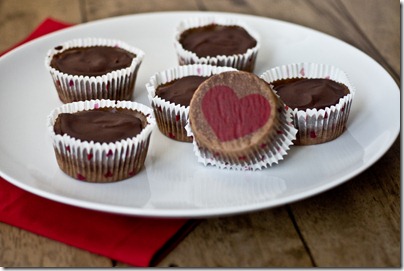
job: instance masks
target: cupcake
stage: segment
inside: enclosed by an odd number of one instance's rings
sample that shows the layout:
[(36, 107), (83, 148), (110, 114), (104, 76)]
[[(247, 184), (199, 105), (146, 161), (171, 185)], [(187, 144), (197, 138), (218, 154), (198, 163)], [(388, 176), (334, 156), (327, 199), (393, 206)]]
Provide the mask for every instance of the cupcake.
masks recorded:
[(238, 69), (253, 72), (260, 44), (258, 35), (245, 24), (235, 19), (210, 17), (197, 17), (182, 21), (179, 24), (176, 31), (174, 44), (180, 65), (199, 63), (208, 64), (218, 66), (226, 66)]
[(103, 183), (119, 181), (136, 175), (142, 168), (147, 154), (151, 132), (156, 124), (150, 108), (138, 103), (127, 101), (96, 100), (68, 103), (53, 110), (48, 117), (47, 122), (48, 129), (52, 140), (57, 162), (61, 170), (71, 177), (83, 181)]
[(294, 125), (298, 130), (296, 145), (308, 145), (324, 143), (336, 139), (344, 132), (350, 111), (352, 101), (355, 93), (355, 89), (349, 81), (347, 75), (340, 69), (330, 65), (307, 63), (300, 63), (277, 67), (269, 70), (262, 74), (261, 78), (271, 85), (279, 97), (287, 106), (293, 110), (292, 116)]
[(290, 112), (286, 110), (284, 105), (273, 92), (268, 84), (252, 73), (240, 71), (231, 71), (215, 75), (202, 83), (196, 91), (191, 101), (189, 113), (189, 122), (186, 127), (189, 134), (193, 136), (194, 149), (199, 161), (205, 165), (211, 164), (223, 168), (228, 168), (240, 170), (254, 170), (266, 168), (282, 159), (287, 153), (295, 138), (296, 130), (291, 123)]
[(194, 64), (175, 67), (155, 74), (150, 79), (146, 86), (148, 93), (148, 98), (153, 109), (157, 124), (159, 129), (163, 134), (172, 139), (183, 142), (192, 142), (192, 137), (188, 137), (185, 127), (188, 117), (189, 105), (193, 94), (200, 84), (212, 75), (226, 71), (235, 70), (234, 68), (226, 67), (220, 67), (202, 64)]
[(131, 100), (133, 95), (136, 78), (138, 70), (142, 62), (144, 55), (143, 51), (118, 40), (88, 38), (68, 41), (49, 50), (45, 60), (45, 65), (51, 75), (60, 100), (64, 103), (95, 99)]

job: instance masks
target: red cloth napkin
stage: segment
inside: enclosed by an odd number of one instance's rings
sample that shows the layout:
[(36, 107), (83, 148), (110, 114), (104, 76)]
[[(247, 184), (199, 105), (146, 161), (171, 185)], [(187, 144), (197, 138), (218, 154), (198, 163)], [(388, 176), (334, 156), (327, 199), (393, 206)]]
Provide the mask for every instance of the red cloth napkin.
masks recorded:
[[(100, 212), (67, 205), (46, 199), (25, 191), (0, 178), (0, 221), (49, 238), (98, 254), (132, 265), (141, 267), (152, 266), (157, 263), (197, 225), (198, 220), (148, 218), (129, 216)], [(51, 32), (71, 26), (51, 19), (46, 19), (26, 39), (6, 51), (8, 51), (28, 41)]]

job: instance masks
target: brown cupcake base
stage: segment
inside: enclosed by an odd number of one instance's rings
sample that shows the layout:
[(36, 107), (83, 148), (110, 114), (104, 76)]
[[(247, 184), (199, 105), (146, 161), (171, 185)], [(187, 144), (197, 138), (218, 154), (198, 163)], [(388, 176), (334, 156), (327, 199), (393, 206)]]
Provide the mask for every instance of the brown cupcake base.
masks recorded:
[(104, 153), (105, 159), (102, 161), (94, 161), (96, 160), (92, 152), (87, 153), (85, 150), (82, 155), (75, 156), (70, 153), (72, 151), (67, 147), (65, 148), (65, 152), (60, 152), (55, 148), (55, 155), (59, 166), (62, 171), (71, 177), (81, 181), (100, 183), (108, 183), (120, 181), (134, 176), (143, 168), (145, 159), (146, 159), (149, 142), (149, 138), (142, 143), (142, 147), (135, 150), (134, 149), (123, 155), (126, 159), (122, 159), (122, 155), (115, 155), (110, 152)]
[[(259, 34), (248, 26), (243, 22), (232, 18), (223, 18), (212, 16), (196, 18), (191, 18), (181, 21), (176, 30), (174, 45), (179, 63), (180, 65), (201, 64), (224, 67), (232, 67), (238, 70), (250, 72), (254, 71), (256, 60), (260, 46), (260, 39)], [(202, 57), (197, 56), (194, 52), (185, 49), (180, 42), (181, 35), (184, 31), (195, 28), (207, 26), (211, 24), (215, 24), (223, 26), (238, 26), (244, 28), (257, 42), (255, 46), (248, 49), (245, 53), (229, 55), (221, 55)]]
[[(293, 114), (293, 124), (298, 130), (296, 138), (296, 145), (312, 145), (325, 143), (333, 140), (339, 137), (346, 129), (346, 125), (348, 118), (352, 101), (351, 99), (344, 104), (344, 107), (339, 110), (335, 109), (329, 109), (310, 116), (303, 113), (299, 116), (298, 112)], [(304, 114), (306, 116), (301, 116)]]
[(146, 86), (148, 93), (148, 98), (153, 109), (158, 128), (164, 135), (171, 139), (182, 142), (192, 142), (193, 138), (187, 135), (185, 128), (188, 118), (189, 106), (185, 106), (167, 101), (156, 95), (156, 91), (159, 86), (183, 77), (190, 76), (195, 76), (209, 77), (209, 76), (227, 71), (235, 71), (236, 69), (229, 67), (222, 67), (200, 64), (196, 64), (192, 65), (187, 65), (174, 67), (170, 69), (159, 72), (152, 76)]
[(183, 115), (177, 114), (173, 111), (169, 112), (164, 111), (169, 111), (158, 106), (154, 106), (154, 113), (156, 120), (157, 125), (160, 131), (166, 136), (171, 139), (182, 142), (192, 142), (193, 138), (187, 135), (185, 128), (187, 116), (186, 117), (184, 112)]
[[(109, 81), (101, 82), (103, 81), (98, 82), (91, 87), (86, 88), (80, 86), (85, 85), (90, 83), (85, 81), (85, 79), (82, 81), (70, 79), (66, 79), (62, 77), (58, 78), (53, 78), (54, 85), (56, 89), (59, 98), (61, 102), (66, 103), (81, 101), (85, 100), (100, 99), (123, 100), (131, 100), (133, 96), (135, 83), (137, 76), (137, 68), (133, 74), (126, 77), (120, 85), (122, 86), (111, 91), (110, 85), (111, 85), (118, 80), (114, 79)], [(75, 87), (75, 85), (80, 85), (79, 87)]]
[[(48, 51), (45, 61), (45, 66), (50, 74), (57, 92), (59, 98), (63, 103), (67, 103), (81, 101), (97, 99), (122, 100), (131, 100), (132, 98), (139, 68), (145, 55), (143, 51), (124, 42), (119, 40), (109, 39), (100, 39), (86, 38), (84, 39), (77, 39), (68, 41)], [(112, 71), (101, 75), (91, 76), (75, 75), (62, 72), (51, 66), (51, 62), (54, 56), (64, 51), (72, 48), (91, 47), (97, 46), (119, 47), (135, 55), (131, 63), (128, 67)]]
[[(127, 101), (97, 100), (91, 100), (65, 104), (53, 110), (48, 117), (48, 131), (52, 140), (54, 151), (58, 165), (63, 172), (75, 179), (82, 181), (97, 183), (104, 183), (115, 182), (129, 178), (136, 175), (143, 167), (148, 151), (151, 134), (155, 126), (155, 119), (152, 115), (152, 109), (141, 104)], [(55, 134), (54, 126), (59, 114), (66, 113), (71, 113), (95, 109), (96, 108), (124, 108), (136, 111), (144, 115), (146, 124), (136, 136), (109, 143), (102, 143), (77, 139), (66, 134)]]
[(206, 165), (210, 164), (222, 168), (241, 170), (259, 170), (270, 166), (283, 158), (295, 138), (296, 130), (291, 122), (290, 112), (272, 91), (270, 87), (262, 80), (253, 74), (242, 71), (232, 71), (213, 76), (201, 84), (191, 100), (187, 130), (193, 137), (194, 151), (199, 161)]
[[(295, 144), (296, 135), (297, 131), (291, 122), (291, 114), (290, 110), (285, 110), (283, 105), (279, 104), (277, 110), (279, 113), (272, 130), (263, 141), (251, 148), (248, 152), (240, 153), (241, 154), (234, 153), (231, 155), (217, 153), (213, 153), (207, 149), (200, 146), (198, 144), (195, 140), (193, 141), (194, 151), (199, 161), (206, 166), (208, 165), (212, 165), (222, 169), (228, 169), (246, 171), (262, 170), (263, 169), (279, 163), (280, 160), (283, 160), (291, 145)], [(188, 122), (187, 129), (189, 135), (193, 135), (191, 128)]]
[(352, 102), (356, 91), (354, 87), (350, 82), (347, 75), (340, 69), (331, 65), (311, 63), (296, 63), (273, 68), (263, 73), (260, 77), (269, 84), (278, 80), (283, 80), (293, 78), (322, 78), (334, 81), (343, 84), (348, 87), (350, 93), (341, 98), (337, 104), (321, 109), (312, 109), (302, 110), (294, 109), (292, 112), (293, 123), (298, 132), (296, 136), (296, 145), (311, 145), (325, 143), (333, 140), (337, 138), (346, 130), (346, 126), (351, 107)]

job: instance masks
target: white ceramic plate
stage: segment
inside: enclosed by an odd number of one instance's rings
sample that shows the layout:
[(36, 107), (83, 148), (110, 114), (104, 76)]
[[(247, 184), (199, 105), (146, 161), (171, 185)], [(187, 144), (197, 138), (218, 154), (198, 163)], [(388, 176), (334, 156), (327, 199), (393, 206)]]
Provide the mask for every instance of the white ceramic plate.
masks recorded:
[(44, 67), (44, 60), (47, 50), (69, 39), (89, 37), (116, 38), (143, 49), (146, 55), (138, 75), (134, 100), (148, 105), (145, 84), (153, 73), (178, 65), (173, 47), (174, 29), (181, 19), (209, 14), (194, 12), (170, 12), (142, 14), (107, 19), (80, 25), (48, 35), (26, 44), (0, 58), (0, 175), (15, 185), (33, 193), (59, 202), (102, 211), (133, 215), (163, 217), (201, 217), (239, 213), (282, 205), (317, 194), (341, 184), (363, 171), (375, 162), (387, 151), (398, 135), (400, 122), (400, 101), (399, 88), (387, 72), (371, 58), (355, 48), (337, 39), (310, 29), (285, 22), (254, 16), (224, 13), (209, 13), (224, 16), (238, 17), (261, 34), (262, 44), (255, 71), (258, 75), (275, 66), (297, 62), (311, 62), (332, 64), (346, 71), (357, 90), (346, 131), (341, 137), (329, 143), (313, 146), (293, 146), (289, 154), (277, 165), (265, 170), (256, 172), (242, 172), (223, 170), (199, 164), (192, 151), (192, 144), (176, 142), (165, 137), (157, 129), (153, 132), (150, 148), (144, 169), (135, 177), (118, 183), (104, 184), (83, 183), (70, 178), (59, 170), (46, 129), (46, 117), (53, 108), (61, 105), (49, 75)]

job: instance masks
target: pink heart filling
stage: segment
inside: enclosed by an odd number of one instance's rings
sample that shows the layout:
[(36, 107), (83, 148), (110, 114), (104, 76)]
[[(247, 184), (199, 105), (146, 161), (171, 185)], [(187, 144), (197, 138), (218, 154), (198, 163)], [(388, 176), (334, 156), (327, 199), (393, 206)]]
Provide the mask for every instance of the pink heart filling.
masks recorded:
[(219, 85), (208, 90), (202, 101), (202, 111), (207, 121), (220, 141), (228, 141), (240, 138), (252, 133), (262, 127), (268, 120), (271, 110), (271, 106), (264, 96), (258, 94), (250, 94), (239, 99), (233, 90), (227, 86)]

